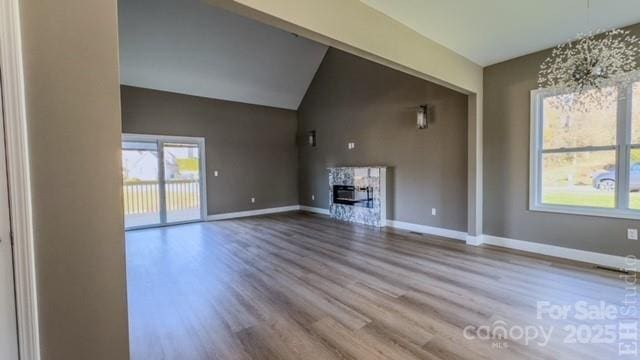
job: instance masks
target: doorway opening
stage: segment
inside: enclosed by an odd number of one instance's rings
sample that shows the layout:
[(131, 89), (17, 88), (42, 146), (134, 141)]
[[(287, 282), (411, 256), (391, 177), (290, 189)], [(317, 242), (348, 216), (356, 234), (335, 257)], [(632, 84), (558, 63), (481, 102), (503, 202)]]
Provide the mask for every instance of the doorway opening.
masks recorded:
[(201, 221), (206, 219), (205, 143), (204, 138), (149, 135), (124, 134), (122, 142), (123, 187), (125, 222), (125, 229), (128, 230)]

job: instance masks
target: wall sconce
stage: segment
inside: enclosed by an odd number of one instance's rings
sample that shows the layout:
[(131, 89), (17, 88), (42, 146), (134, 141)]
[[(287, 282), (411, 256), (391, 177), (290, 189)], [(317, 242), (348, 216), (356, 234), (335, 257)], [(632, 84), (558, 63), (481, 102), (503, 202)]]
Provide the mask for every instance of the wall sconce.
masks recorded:
[(417, 112), (417, 125), (418, 129), (423, 129), (428, 128), (429, 116), (429, 105), (422, 105), (418, 107)]
[(316, 131), (314, 130), (308, 132), (308, 144), (313, 147), (317, 146), (316, 145)]

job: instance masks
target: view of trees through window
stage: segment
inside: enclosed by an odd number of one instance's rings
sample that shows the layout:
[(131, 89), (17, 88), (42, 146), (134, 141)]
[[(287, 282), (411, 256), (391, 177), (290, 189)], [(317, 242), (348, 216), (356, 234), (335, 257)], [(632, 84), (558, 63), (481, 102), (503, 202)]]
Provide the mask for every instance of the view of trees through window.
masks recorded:
[[(602, 93), (602, 102), (592, 104), (582, 111), (572, 111), (561, 105), (570, 97), (578, 95), (558, 95), (544, 98), (542, 105), (542, 134), (540, 154), (541, 186), (540, 200), (542, 204), (562, 205), (588, 207), (612, 208), (616, 207), (617, 164), (618, 92), (613, 88)], [(629, 178), (629, 208), (640, 209), (640, 148), (633, 148), (633, 143), (640, 144), (640, 84), (633, 84), (632, 101), (633, 124), (629, 152), (630, 173)]]

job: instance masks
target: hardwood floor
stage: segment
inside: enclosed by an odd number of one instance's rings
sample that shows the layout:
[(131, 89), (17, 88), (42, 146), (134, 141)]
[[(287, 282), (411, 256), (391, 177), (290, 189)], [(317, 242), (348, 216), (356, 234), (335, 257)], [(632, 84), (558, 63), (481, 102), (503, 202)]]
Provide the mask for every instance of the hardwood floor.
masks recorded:
[[(613, 359), (618, 357), (618, 320), (577, 320), (573, 314), (564, 320), (553, 320), (546, 314), (537, 319), (537, 301), (572, 305), (581, 300), (593, 305), (603, 301), (619, 310), (630, 293), (617, 273), (594, 269), (589, 265), (486, 246), (470, 247), (461, 242), (390, 229), (383, 230), (337, 222), (323, 216), (303, 213), (287, 213), (275, 215), (127, 232), (128, 291), (132, 359), (151, 359), (547, 359)], [(466, 326), (503, 325), (507, 330), (518, 328), (533, 333), (533, 326), (553, 332), (545, 347), (535, 343), (544, 339), (541, 335), (526, 345), (516, 329), (510, 339), (473, 339), (474, 329)], [(595, 331), (606, 324), (615, 324), (616, 339), (611, 343), (564, 343), (565, 337), (571, 339), (571, 325)], [(635, 322), (638, 314), (626, 315)]]

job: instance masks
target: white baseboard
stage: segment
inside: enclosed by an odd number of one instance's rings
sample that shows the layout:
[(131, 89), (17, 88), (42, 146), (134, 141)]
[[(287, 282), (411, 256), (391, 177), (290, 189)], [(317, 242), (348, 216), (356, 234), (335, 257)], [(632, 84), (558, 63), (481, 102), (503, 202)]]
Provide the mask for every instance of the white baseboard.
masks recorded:
[(467, 233), (459, 231), (430, 226), (411, 223), (394, 220), (387, 220), (386, 222), (387, 226), (400, 229), (422, 233), (445, 237), (465, 241), (467, 237)]
[(300, 205), (293, 205), (289, 206), (270, 208), (246, 211), (208, 215), (207, 219), (208, 221), (212, 221), (229, 219), (261, 215), (293, 211), (300, 210)]
[(330, 215), (330, 213), (329, 209), (320, 208), (316, 207), (312, 207), (300, 205), (300, 210), (325, 215)]
[[(388, 227), (396, 228), (411, 231), (445, 237), (465, 241), (467, 237), (467, 233), (448, 229), (429, 226), (393, 220), (387, 219), (385, 223)], [(330, 211), (327, 209), (300, 205), (300, 210), (326, 215), (330, 215)]]
[(544, 244), (507, 238), (488, 235), (483, 235), (483, 240), (485, 244), (493, 245), (513, 249), (562, 258), (584, 262), (615, 268), (635, 271), (639, 271), (640, 263), (636, 258), (625, 257), (599, 253)]
[(479, 246), (483, 244), (484, 242), (484, 236), (482, 235), (476, 236), (468, 235), (467, 233), (465, 240), (468, 245), (477, 246)]
[[(639, 259), (599, 253), (533, 242), (488, 235), (472, 236), (465, 232), (424, 225), (392, 220), (387, 220), (386, 225), (394, 228), (434, 235), (464, 241), (469, 245), (476, 246), (484, 244), (497, 246), (512, 249), (555, 257), (595, 264), (610, 267), (636, 271), (640, 271), (640, 263)], [(325, 215), (330, 214), (328, 209), (298, 205), (289, 206), (254, 210), (221, 214), (209, 215), (207, 219), (211, 221), (245, 217), (300, 210)]]

